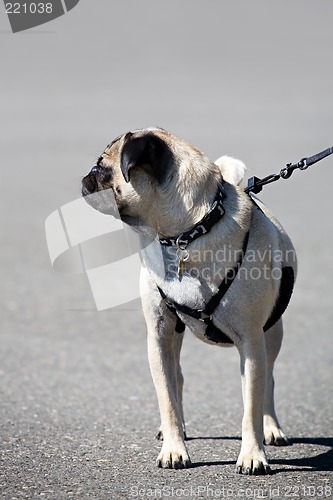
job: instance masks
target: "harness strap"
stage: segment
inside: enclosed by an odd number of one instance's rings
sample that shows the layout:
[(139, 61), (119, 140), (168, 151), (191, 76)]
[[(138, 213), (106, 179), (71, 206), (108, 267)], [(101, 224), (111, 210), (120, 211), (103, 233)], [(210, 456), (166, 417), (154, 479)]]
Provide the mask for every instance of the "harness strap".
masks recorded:
[(241, 266), (246, 252), (249, 239), (249, 230), (245, 236), (242, 248), (240, 257), (235, 267), (229, 270), (226, 275), (219, 287), (217, 293), (212, 296), (205, 308), (204, 312), (210, 316), (216, 308), (228, 290), (232, 283), (236, 277), (239, 270)]
[[(249, 239), (249, 230), (245, 236), (240, 257), (235, 267), (230, 269), (221, 283), (217, 291), (211, 298), (204, 309), (193, 309), (185, 305), (179, 304), (175, 301), (167, 297), (163, 290), (159, 287), (157, 287), (162, 298), (165, 302), (170, 311), (174, 313), (178, 316), (178, 313), (182, 313), (200, 321), (204, 322), (207, 326), (205, 334), (208, 339), (210, 339), (214, 333), (214, 337), (217, 329), (214, 324), (212, 316), (215, 310), (222, 299), (235, 279), (242, 264), (246, 252)], [(220, 334), (225, 336), (225, 342), (231, 341), (226, 335)]]

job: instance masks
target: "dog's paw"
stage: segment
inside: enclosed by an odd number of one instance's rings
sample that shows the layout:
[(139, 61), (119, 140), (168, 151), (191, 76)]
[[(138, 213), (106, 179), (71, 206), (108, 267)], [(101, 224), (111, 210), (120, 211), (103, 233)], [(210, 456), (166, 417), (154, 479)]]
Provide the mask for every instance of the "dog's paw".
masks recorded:
[(268, 445), (279, 446), (287, 446), (291, 444), (287, 437), (284, 434), (281, 429), (277, 428), (266, 430), (265, 429), (265, 433), (264, 444)]
[(270, 474), (271, 472), (264, 450), (258, 448), (249, 453), (245, 453), (241, 451), (236, 464), (236, 473), (240, 474), (251, 475), (261, 475)]
[(191, 466), (191, 461), (185, 446), (184, 444), (180, 444), (177, 446), (166, 446), (165, 442), (157, 459), (156, 464), (158, 467), (168, 469), (178, 469), (187, 468)]
[(288, 439), (285, 435), (282, 430), (273, 420), (271, 421), (265, 417), (264, 426), (264, 444), (268, 445), (279, 446), (287, 446), (291, 444)]

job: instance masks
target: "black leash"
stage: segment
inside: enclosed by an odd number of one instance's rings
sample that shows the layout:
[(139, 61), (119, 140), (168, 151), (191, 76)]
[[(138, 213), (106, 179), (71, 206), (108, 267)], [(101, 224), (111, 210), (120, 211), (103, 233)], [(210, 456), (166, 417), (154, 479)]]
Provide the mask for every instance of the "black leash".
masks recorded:
[(268, 184), (276, 181), (281, 178), (286, 179), (290, 178), (295, 169), (306, 170), (310, 166), (318, 162), (328, 156), (333, 154), (333, 146), (323, 151), (310, 157), (306, 157), (301, 159), (298, 163), (289, 163), (277, 174), (272, 174), (262, 179), (255, 176), (250, 178), (248, 181), (248, 185), (244, 190), (248, 195), (251, 191), (256, 194), (260, 192), (264, 186)]

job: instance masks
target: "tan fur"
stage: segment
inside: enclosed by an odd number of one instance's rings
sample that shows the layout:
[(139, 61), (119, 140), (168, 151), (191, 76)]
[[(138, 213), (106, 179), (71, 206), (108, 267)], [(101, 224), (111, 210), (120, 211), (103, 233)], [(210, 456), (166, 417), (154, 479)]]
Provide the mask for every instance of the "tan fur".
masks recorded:
[[(201, 152), (184, 141), (161, 129), (154, 128), (135, 131), (118, 139), (104, 151), (100, 165), (112, 172), (112, 178), (105, 183), (102, 174), (96, 174), (97, 191), (112, 189), (122, 219), (137, 228), (141, 234), (144, 263), (141, 280), (142, 305), (147, 324), (149, 363), (159, 402), (163, 443), (157, 462), (159, 466), (177, 468), (189, 466), (190, 460), (184, 437), (185, 425), (182, 406), (182, 391), (183, 381), (179, 362), (182, 334), (175, 332), (176, 316), (168, 309), (157, 288), (158, 285), (169, 298), (194, 309), (202, 309), (218, 288), (228, 268), (235, 266), (234, 256), (242, 247), (246, 233), (250, 234), (246, 256), (235, 280), (213, 314), (214, 324), (230, 338), (240, 353), (243, 388), (244, 414), (242, 429), (242, 444), (236, 471), (248, 474), (260, 474), (268, 471), (268, 464), (263, 443), (264, 438), (268, 444), (288, 444), (274, 411), (273, 386), (273, 365), (280, 348), (282, 337), (282, 323), (281, 318), (265, 335), (263, 327), (274, 307), (279, 293), (280, 281), (269, 273), (264, 275), (264, 269), (280, 271), (286, 266), (293, 267), (296, 274), (296, 260), (291, 242), (281, 226), (263, 206), (260, 211), (238, 185), (245, 172), (244, 163), (224, 155), (213, 163)], [(222, 178), (225, 182), (226, 198), (224, 202), (225, 215), (208, 233), (191, 243), (187, 249), (189, 256), (182, 281), (173, 275), (167, 275), (166, 261), (177, 263), (176, 251), (162, 249), (157, 237), (177, 235), (191, 229), (206, 214), (210, 207)], [(172, 155), (171, 173), (163, 184), (159, 179), (158, 164), (123, 165), (124, 150), (138, 139), (146, 138), (147, 134), (158, 137)], [(185, 314), (179, 313), (181, 320), (203, 341), (213, 344), (205, 335), (205, 324)], [(122, 170), (130, 167), (130, 182), (126, 182)], [(227, 248), (229, 252), (220, 263), (216, 257)], [(281, 260), (272, 262), (272, 253), (281, 252)], [(262, 274), (259, 279), (253, 277), (258, 271)], [(199, 274), (195, 278), (192, 274), (194, 270)], [(89, 194), (89, 190), (85, 188), (84, 194)], [(90, 185), (85, 179), (82, 184)], [(102, 209), (97, 203), (95, 208)]]

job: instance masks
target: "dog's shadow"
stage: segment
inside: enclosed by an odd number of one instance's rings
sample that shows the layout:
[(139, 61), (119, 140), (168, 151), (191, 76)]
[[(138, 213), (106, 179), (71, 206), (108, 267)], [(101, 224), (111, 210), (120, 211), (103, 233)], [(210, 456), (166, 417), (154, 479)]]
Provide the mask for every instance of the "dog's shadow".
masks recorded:
[[(322, 472), (333, 471), (333, 437), (310, 437), (306, 438), (291, 438), (290, 441), (291, 445), (306, 445), (300, 448), (299, 458), (271, 459), (269, 461), (272, 466), (276, 466), (273, 471), (274, 474), (287, 471), (290, 472), (308, 472), (313, 471)], [(222, 441), (230, 440), (241, 441), (241, 438), (236, 436), (227, 436), (219, 437), (209, 436), (205, 437), (202, 436), (198, 437), (188, 437), (186, 441), (205, 440), (215, 440)], [(235, 463), (234, 461), (207, 461), (205, 462), (200, 462), (192, 463), (192, 467), (196, 467), (220, 465), (231, 465)], [(312, 451), (307, 449), (307, 445), (322, 446), (330, 448), (315, 456), (308, 456)], [(267, 447), (269, 452), (271, 447)], [(284, 448), (288, 449), (289, 447)]]

